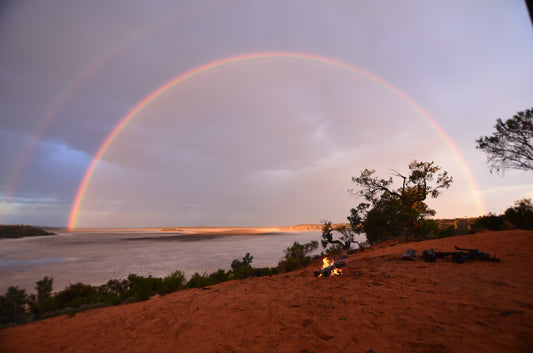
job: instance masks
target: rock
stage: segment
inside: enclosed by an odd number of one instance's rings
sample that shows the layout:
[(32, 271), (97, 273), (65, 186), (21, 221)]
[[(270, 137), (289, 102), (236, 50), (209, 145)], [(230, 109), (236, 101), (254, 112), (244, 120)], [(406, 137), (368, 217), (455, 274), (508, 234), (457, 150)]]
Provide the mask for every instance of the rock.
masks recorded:
[(436, 262), (436, 254), (433, 248), (428, 249), (430, 250), (424, 250), (422, 255), (423, 255), (425, 261), (428, 262)]
[(402, 260), (410, 261), (414, 261), (416, 257), (416, 250), (409, 248), (404, 254), (402, 257)]

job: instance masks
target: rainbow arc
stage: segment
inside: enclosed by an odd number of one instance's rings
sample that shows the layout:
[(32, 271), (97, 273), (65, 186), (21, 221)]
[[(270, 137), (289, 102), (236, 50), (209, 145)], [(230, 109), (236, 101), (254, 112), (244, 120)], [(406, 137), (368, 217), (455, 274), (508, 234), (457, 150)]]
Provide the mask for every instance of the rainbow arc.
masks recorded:
[(84, 197), (88, 186), (94, 173), (96, 166), (110, 146), (124, 128), (143, 110), (171, 88), (183, 83), (199, 75), (206, 74), (213, 70), (224, 66), (237, 64), (246, 61), (276, 59), (280, 58), (309, 61), (337, 67), (368, 79), (381, 86), (400, 98), (427, 122), (436, 131), (459, 162), (470, 188), (474, 200), (480, 215), (485, 213), (483, 204), (475, 181), (462, 155), (453, 141), (435, 119), (418, 104), (407, 95), (386, 81), (370, 73), (350, 64), (337, 60), (321, 56), (296, 52), (258, 52), (239, 55), (213, 61), (197, 67), (178, 75), (154, 90), (138, 102), (119, 122), (112, 130), (103, 142), (89, 165), (77, 191), (70, 214), (68, 228), (75, 229)]

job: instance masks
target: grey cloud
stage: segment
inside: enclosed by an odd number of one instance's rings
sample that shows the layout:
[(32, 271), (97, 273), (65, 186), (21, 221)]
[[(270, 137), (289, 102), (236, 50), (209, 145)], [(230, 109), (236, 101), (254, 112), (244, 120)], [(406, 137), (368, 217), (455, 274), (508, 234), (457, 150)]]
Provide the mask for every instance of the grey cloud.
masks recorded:
[[(448, 2), (257, 1), (162, 1), (150, 4), (140, 1), (58, 1), (53, 4), (30, 1), (13, 2), (0, 9), (0, 130), (0, 162), (10, 168), (20, 164), (20, 158), (28, 158), (14, 197), (64, 201), (72, 199), (91, 159), (112, 130), (137, 102), (173, 77), (214, 60), (250, 52), (279, 51), (305, 52), (345, 61), (390, 82), (427, 110), (454, 140), (485, 185), (507, 181), (486, 181), (482, 156), (470, 153), (472, 141), (497, 119), (529, 107), (532, 69), (531, 26), (522, 2)], [(145, 108), (118, 136), (96, 169), (84, 207), (87, 224), (137, 221), (202, 223), (202, 214), (221, 224), (289, 222), (294, 219), (316, 222), (330, 213), (341, 220), (351, 200), (345, 198), (350, 176), (364, 167), (400, 168), (412, 158), (440, 156), (443, 163), (452, 163), (455, 158), (434, 129), (400, 97), (368, 79), (327, 65), (286, 60), (241, 62), (200, 75), (172, 89)], [(32, 156), (20, 157), (33, 138), (37, 140)], [(54, 206), (55, 221), (65, 218), (65, 210)], [(51, 120), (44, 130), (38, 130), (48, 113)], [(36, 216), (36, 208), (27, 211)]]

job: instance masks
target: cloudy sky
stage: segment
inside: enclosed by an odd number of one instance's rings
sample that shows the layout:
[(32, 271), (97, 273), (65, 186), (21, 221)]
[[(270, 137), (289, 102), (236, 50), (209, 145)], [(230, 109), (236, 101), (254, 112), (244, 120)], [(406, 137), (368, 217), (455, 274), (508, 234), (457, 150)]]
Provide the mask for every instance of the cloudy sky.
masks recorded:
[[(480, 212), (500, 213), (521, 197), (533, 197), (533, 174), (511, 170), (502, 175), (490, 174), (485, 155), (475, 148), (475, 138), (491, 134), (497, 118), (505, 119), (533, 106), (533, 29), (523, 0), (391, 1), (304, 0), (128, 1), (18, 1), (2, 1), (0, 16), (0, 224), (20, 223), (53, 226), (67, 226), (84, 177), (91, 172), (74, 219), (78, 227), (237, 226), (259, 226), (344, 221), (349, 209), (359, 201), (347, 192), (354, 186), (350, 179), (365, 168), (375, 169), (381, 177), (391, 177), (391, 169), (406, 172), (410, 160), (434, 161), (454, 177), (454, 183), (439, 199), (428, 201), (440, 217), (478, 216)], [(198, 73), (167, 87), (132, 116), (132, 110), (158, 89), (194, 69)], [(111, 139), (112, 132), (130, 114), (131, 118)], [(91, 168), (91, 161), (100, 153), (98, 162)]]

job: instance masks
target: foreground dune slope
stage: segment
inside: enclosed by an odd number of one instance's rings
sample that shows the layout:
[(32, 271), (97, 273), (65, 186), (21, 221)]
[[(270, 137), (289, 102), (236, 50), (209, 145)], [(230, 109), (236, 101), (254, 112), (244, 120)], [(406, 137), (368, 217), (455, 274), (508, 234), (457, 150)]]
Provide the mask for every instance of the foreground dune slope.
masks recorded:
[[(482, 233), (414, 243), (385, 243), (347, 257), (343, 275), (333, 278), (315, 278), (313, 272), (320, 267), (321, 261), (316, 261), (307, 268), (283, 275), (227, 282), (204, 289), (186, 290), (140, 303), (97, 309), (79, 313), (72, 317), (63, 316), (6, 329), (0, 331), (0, 352), (320, 352), (400, 352), (533, 352), (533, 231), (504, 231)], [(420, 252), (431, 247), (438, 251), (454, 251), (454, 246), (476, 248), (502, 259), (498, 263), (476, 261), (460, 264), (441, 258), (435, 263), (427, 263), (420, 259), (412, 262), (400, 260), (402, 254), (410, 247)]]

